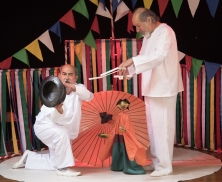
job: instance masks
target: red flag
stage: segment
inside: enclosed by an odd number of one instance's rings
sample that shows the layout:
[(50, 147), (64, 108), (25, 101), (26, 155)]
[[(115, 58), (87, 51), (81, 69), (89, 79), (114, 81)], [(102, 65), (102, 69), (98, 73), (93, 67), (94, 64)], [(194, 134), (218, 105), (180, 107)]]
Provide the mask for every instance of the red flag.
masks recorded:
[(76, 29), (76, 27), (73, 12), (72, 14), (72, 10), (71, 10), (67, 12), (59, 21), (64, 23), (72, 27), (72, 28)]
[(96, 15), (92, 24), (91, 29), (99, 34), (100, 34), (100, 31), (97, 17)]
[(1, 62), (0, 63), (0, 68), (3, 69), (9, 69), (11, 65), (12, 57), (12, 56), (8, 58)]
[(190, 70), (192, 66), (192, 57), (187, 55), (185, 57), (186, 66), (188, 74), (189, 76), (190, 74)]
[(134, 31), (132, 21), (132, 13), (133, 12), (129, 11), (128, 16), (128, 23), (127, 30), (130, 34), (132, 30), (133, 31)]
[(158, 0), (159, 7), (159, 11), (161, 17), (162, 16), (167, 6), (169, 0)]

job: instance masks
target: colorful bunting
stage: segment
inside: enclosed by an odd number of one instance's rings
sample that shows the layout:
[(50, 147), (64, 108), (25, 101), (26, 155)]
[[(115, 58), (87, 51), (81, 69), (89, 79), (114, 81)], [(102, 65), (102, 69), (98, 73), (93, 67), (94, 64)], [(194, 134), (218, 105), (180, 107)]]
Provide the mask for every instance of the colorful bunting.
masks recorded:
[(117, 8), (117, 14), (116, 15), (115, 22), (119, 20), (121, 18), (127, 14), (129, 13), (127, 12), (131, 11), (129, 9), (123, 1), (122, 1)]
[(99, 1), (99, 6), (101, 6), (106, 12), (107, 10), (107, 9), (105, 5), (105, 0), (99, 0), (100, 2)]
[(203, 62), (203, 60), (198, 60), (200, 59), (193, 58), (192, 61), (192, 67), (193, 73), (195, 77), (196, 79), (197, 77)]
[(21, 49), (21, 50), (14, 54), (13, 57), (14, 57), (19, 60), (21, 61), (29, 66), (29, 62), (26, 50), (25, 49)]
[(174, 11), (177, 18), (178, 18), (179, 11), (181, 7), (183, 0), (171, 0)]
[(140, 32), (137, 32), (136, 36), (136, 40), (137, 40), (144, 37), (142, 35)]
[(169, 0), (158, 0), (159, 10), (159, 11), (161, 18), (168, 4)]
[(91, 31), (89, 31), (87, 35), (84, 39), (84, 43), (90, 46), (91, 47), (95, 48), (97, 51), (97, 47), (93, 36)]
[(79, 13), (86, 17), (88, 20), (89, 18), (89, 16), (88, 11), (86, 7), (85, 1), (84, 0), (80, 0), (73, 6), (72, 10), (74, 10)]
[(98, 33), (99, 35), (100, 33), (100, 32), (98, 20), (97, 15), (95, 15), (95, 17), (91, 27), (91, 31), (92, 30)]
[(144, 4), (144, 6), (145, 8), (150, 9), (150, 8), (152, 4), (153, 0), (143, 0)]
[(112, 12), (114, 12), (118, 6), (122, 1), (123, 0), (112, 0)]
[(98, 6), (98, 0), (90, 0), (91, 2)]
[(129, 11), (128, 16), (128, 21), (127, 30), (130, 34), (132, 30), (134, 32), (132, 21), (132, 15), (133, 15), (131, 11)]
[(76, 27), (74, 18), (72, 10), (71, 10), (67, 12), (59, 21), (64, 23), (72, 27), (72, 28), (76, 29)]
[(181, 61), (185, 56), (185, 54), (179, 51), (178, 52), (178, 61)]
[(54, 50), (51, 40), (48, 29), (47, 31), (42, 34), (38, 39), (38, 40), (44, 44), (47, 48), (53, 52), (54, 52)]
[(204, 61), (206, 70), (207, 78), (208, 82), (212, 81), (211, 80), (215, 75), (217, 71), (220, 67), (221, 65), (216, 63), (212, 63), (210, 62)]
[(40, 60), (43, 61), (43, 59), (41, 51), (39, 46), (38, 39), (35, 40), (27, 46), (24, 48), (27, 50), (35, 56)]
[(11, 65), (12, 57), (11, 55), (10, 57), (1, 62), (0, 63), (0, 69), (9, 69)]
[(104, 5), (102, 2), (100, 2), (97, 9), (96, 14), (98, 15), (102, 15), (100, 16), (106, 17), (112, 19), (113, 19), (109, 11)]
[(137, 0), (131, 0), (133, 8), (134, 10)]
[(188, 0), (188, 4), (192, 15), (194, 17), (196, 11), (199, 4), (200, 0), (194, 0), (196, 1), (190, 0)]
[(214, 17), (218, 6), (219, 0), (206, 0), (207, 3), (211, 14), (212, 16), (213, 17)]
[(60, 41), (60, 43), (62, 39), (61, 36), (60, 23), (61, 22), (58, 22), (54, 24), (49, 30), (56, 34), (58, 37), (59, 35)]

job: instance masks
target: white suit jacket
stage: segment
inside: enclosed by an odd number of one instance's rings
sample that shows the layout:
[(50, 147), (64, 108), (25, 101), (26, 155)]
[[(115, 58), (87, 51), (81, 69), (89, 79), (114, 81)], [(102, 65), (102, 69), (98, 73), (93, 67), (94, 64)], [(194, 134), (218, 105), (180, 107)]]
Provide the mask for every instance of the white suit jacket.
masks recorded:
[(154, 31), (149, 38), (144, 37), (140, 54), (132, 58), (134, 63), (134, 67), (132, 66), (128, 69), (130, 74), (135, 73), (137, 74), (142, 73), (142, 95), (152, 97), (168, 97), (177, 95), (179, 92), (183, 91), (183, 85), (182, 81), (181, 70), (178, 58), (177, 42), (176, 39), (175, 34), (171, 27), (164, 23), (161, 23)]

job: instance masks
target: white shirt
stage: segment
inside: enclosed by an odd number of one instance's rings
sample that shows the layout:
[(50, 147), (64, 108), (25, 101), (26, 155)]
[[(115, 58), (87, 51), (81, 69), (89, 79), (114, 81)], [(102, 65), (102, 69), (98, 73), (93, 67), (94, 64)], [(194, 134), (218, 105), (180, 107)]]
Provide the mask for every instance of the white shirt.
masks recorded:
[(50, 108), (44, 105), (41, 107), (41, 111), (36, 117), (36, 123), (40, 123), (44, 124), (52, 122), (63, 126), (66, 127), (69, 133), (70, 139), (74, 139), (78, 136), (81, 118), (81, 110), (82, 100), (86, 100), (87, 101), (91, 100), (94, 96), (91, 92), (87, 90), (85, 86), (81, 84), (77, 84), (76, 87), (76, 92), (72, 92), (68, 95), (66, 95), (66, 97), (63, 103), (63, 114), (60, 114), (54, 107)]
[(133, 69), (136, 74), (142, 73), (142, 95), (152, 97), (168, 97), (173, 96), (178, 94), (176, 93), (183, 91), (183, 85), (182, 81), (181, 70), (178, 58), (177, 42), (176, 39), (175, 34), (171, 27), (164, 23), (161, 23), (153, 32), (149, 38), (144, 37), (140, 54), (132, 58), (134, 63), (135, 68), (131, 67), (128, 68), (129, 74), (133, 74)]

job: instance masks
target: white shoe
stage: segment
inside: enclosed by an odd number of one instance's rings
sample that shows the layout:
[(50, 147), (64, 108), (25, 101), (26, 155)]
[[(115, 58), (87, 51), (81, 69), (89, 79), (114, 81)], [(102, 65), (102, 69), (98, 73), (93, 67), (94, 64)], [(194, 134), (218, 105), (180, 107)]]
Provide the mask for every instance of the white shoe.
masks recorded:
[(155, 169), (154, 165), (152, 164), (154, 163), (152, 163), (148, 165), (143, 167), (145, 171), (154, 171)]
[(82, 173), (80, 172), (78, 172), (73, 169), (68, 168), (66, 171), (62, 171), (58, 170), (56, 172), (57, 175), (62, 176), (73, 177), (78, 176)]
[(165, 173), (161, 170), (158, 171), (156, 170), (154, 171), (149, 175), (152, 177), (159, 177), (167, 175), (171, 173), (171, 172), (169, 173)]
[(12, 168), (15, 169), (25, 167), (24, 159), (25, 161), (25, 159), (28, 155), (30, 151), (28, 150), (26, 150), (23, 154), (19, 161), (18, 162), (14, 164)]

